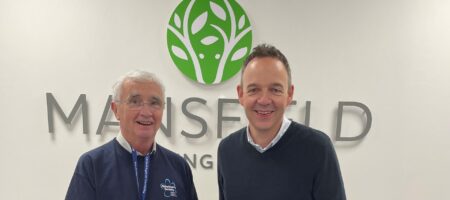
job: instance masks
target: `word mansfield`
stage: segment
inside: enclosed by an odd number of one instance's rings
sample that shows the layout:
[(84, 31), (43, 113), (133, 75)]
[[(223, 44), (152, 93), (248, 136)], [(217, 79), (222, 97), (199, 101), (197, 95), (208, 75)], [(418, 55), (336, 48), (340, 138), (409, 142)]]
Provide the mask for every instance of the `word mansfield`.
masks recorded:
[[(336, 131), (336, 141), (355, 141), (363, 139), (369, 132), (372, 122), (372, 115), (370, 110), (364, 103), (349, 101), (339, 101), (338, 105)], [(74, 123), (75, 116), (80, 109), (83, 124), (83, 133), (88, 134), (89, 132), (88, 105), (85, 94), (80, 94), (76, 102), (69, 115), (67, 116), (52, 93), (46, 93), (48, 124), (48, 129), (49, 133), (54, 133), (55, 111), (68, 127)], [(345, 107), (351, 108), (351, 111), (358, 109), (362, 110), (365, 115), (365, 119), (362, 119), (361, 122), (365, 122), (364, 130), (359, 134), (351, 134), (356, 136), (349, 137), (341, 135), (342, 119)], [(206, 134), (208, 126), (207, 121), (203, 118), (188, 110), (188, 106), (192, 104), (199, 104), (207, 106), (207, 100), (197, 97), (191, 97), (184, 100), (181, 107), (183, 115), (190, 119), (198, 122), (201, 126), (201, 130), (197, 133), (190, 133), (184, 130), (182, 130), (180, 134), (188, 138), (200, 138)], [(228, 104), (239, 104), (239, 101), (236, 99), (218, 98), (217, 130), (217, 138), (222, 138), (222, 126), (223, 122), (240, 121), (240, 117), (232, 116), (223, 116), (224, 106)], [(105, 126), (119, 126), (118, 121), (108, 121), (107, 117), (110, 111), (110, 105), (113, 97), (110, 94), (105, 104), (104, 110), (97, 129), (96, 134), (100, 135)], [(161, 131), (168, 137), (172, 136), (172, 97), (166, 97), (166, 124), (161, 124)], [(308, 127), (310, 120), (311, 101), (306, 101), (305, 118), (304, 124)], [(296, 105), (296, 101), (293, 101), (291, 105)]]

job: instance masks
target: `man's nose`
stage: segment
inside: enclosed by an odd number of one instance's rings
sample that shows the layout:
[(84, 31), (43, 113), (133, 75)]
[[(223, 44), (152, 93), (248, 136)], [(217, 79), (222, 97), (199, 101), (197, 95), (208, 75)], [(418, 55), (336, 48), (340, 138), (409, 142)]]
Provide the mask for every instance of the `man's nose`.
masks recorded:
[(260, 97), (257, 99), (257, 103), (263, 105), (267, 105), (271, 103), (272, 101), (272, 100), (269, 93), (267, 92), (262, 92)]
[(144, 115), (149, 116), (153, 115), (153, 112), (154, 110), (149, 103), (145, 102), (142, 106), (140, 110), (140, 114)]

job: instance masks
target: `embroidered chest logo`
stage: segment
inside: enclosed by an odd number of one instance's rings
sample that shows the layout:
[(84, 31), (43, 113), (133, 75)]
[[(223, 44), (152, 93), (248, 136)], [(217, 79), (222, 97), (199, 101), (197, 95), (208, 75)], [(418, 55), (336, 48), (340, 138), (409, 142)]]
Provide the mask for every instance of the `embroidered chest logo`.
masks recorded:
[(171, 181), (169, 180), (171, 179), (165, 179), (163, 183), (160, 184), (161, 189), (163, 190), (164, 196), (165, 197), (177, 197), (177, 194), (175, 182)]

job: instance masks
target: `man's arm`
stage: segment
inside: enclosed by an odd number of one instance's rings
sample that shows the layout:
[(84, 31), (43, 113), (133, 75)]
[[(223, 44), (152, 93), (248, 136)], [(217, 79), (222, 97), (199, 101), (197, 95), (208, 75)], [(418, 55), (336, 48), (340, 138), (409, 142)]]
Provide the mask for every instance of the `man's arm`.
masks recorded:
[(195, 185), (194, 185), (192, 172), (188, 164), (186, 162), (185, 165), (187, 173), (187, 183), (186, 187), (189, 193), (189, 198), (187, 199), (194, 200), (198, 200), (198, 197), (196, 191)]
[(92, 163), (88, 156), (82, 156), (79, 160), (76, 168), (72, 178), (66, 195), (65, 200), (95, 200), (96, 198), (95, 193), (95, 189), (93, 179), (90, 175), (92, 171), (90, 171), (92, 168)]
[(313, 187), (313, 194), (315, 200), (346, 200), (345, 190), (337, 157), (333, 146), (329, 138), (327, 138), (322, 154), (323, 155), (323, 159), (315, 179)]
[(219, 145), (217, 155), (217, 168), (218, 182), (219, 196), (219, 200), (225, 200), (223, 188), (223, 179), (221, 169), (222, 164), (221, 155), (222, 141)]

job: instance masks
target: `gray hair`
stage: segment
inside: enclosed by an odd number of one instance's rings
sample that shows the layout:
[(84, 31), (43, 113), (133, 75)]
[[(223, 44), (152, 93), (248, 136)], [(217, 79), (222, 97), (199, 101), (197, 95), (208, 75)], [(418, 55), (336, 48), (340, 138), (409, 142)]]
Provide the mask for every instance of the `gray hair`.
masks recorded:
[(134, 70), (127, 72), (125, 75), (121, 76), (113, 86), (113, 102), (117, 102), (120, 101), (120, 96), (122, 92), (123, 87), (123, 83), (128, 80), (133, 81), (149, 81), (154, 83), (158, 85), (162, 91), (163, 95), (163, 101), (165, 98), (165, 91), (164, 86), (161, 81), (157, 78), (155, 74), (146, 71), (140, 70)]

